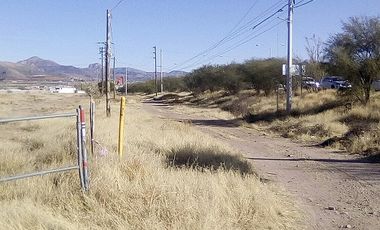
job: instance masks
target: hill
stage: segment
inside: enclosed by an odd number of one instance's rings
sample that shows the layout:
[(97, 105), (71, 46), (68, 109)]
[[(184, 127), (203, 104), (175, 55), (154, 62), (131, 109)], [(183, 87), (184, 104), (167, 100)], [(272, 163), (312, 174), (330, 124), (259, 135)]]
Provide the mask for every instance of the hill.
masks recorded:
[[(84, 80), (88, 81), (100, 79), (101, 67), (99, 63), (90, 64), (87, 68), (81, 68), (69, 65), (62, 65), (50, 60), (47, 60), (34, 56), (16, 63), (8, 62), (0, 62), (0, 80), (32, 80), (36, 81), (41, 80), (59, 80), (63, 81), (76, 80)], [(154, 73), (128, 67), (122, 67), (120, 68), (115, 68), (115, 73), (119, 70), (128, 68), (128, 78), (131, 82), (151, 80), (154, 76)], [(176, 77), (185, 75), (187, 72), (179, 71), (173, 71), (168, 73), (163, 73), (167, 76)]]

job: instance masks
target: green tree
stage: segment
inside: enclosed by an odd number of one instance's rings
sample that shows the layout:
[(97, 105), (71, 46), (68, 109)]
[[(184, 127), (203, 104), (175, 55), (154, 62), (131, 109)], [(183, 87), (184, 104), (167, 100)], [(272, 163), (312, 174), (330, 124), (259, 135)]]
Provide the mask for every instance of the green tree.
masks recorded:
[(375, 79), (378, 79), (380, 74), (380, 17), (351, 17), (348, 21), (343, 23), (342, 32), (331, 36), (327, 43), (326, 56), (330, 63), (332, 72), (340, 75), (344, 75), (352, 84), (352, 93), (364, 104), (369, 103), (371, 85)]
[(185, 83), (188, 89), (196, 93), (203, 92), (207, 90), (214, 91), (223, 90), (227, 91), (231, 93), (235, 93), (239, 91), (242, 86), (241, 73), (240, 69), (238, 64), (230, 64), (228, 65), (218, 65), (214, 66), (210, 65), (206, 65), (200, 68), (193, 71), (185, 77)]
[(185, 91), (186, 89), (185, 83), (184, 81), (184, 77), (167, 77), (163, 79), (163, 81), (164, 91), (171, 92), (176, 92)]
[(245, 80), (250, 83), (255, 90), (259, 93), (263, 91), (265, 95), (269, 95), (273, 91), (274, 91), (278, 83), (282, 83), (284, 81), (284, 77), (282, 77), (282, 64), (286, 62), (281, 59), (270, 58), (272, 59), (258, 60), (251, 60), (246, 62), (243, 67), (245, 74)]
[[(131, 93), (140, 93), (151, 94), (155, 92), (154, 87), (154, 80), (151, 80), (143, 82), (139, 82), (133, 83), (128, 85), (128, 92)], [(122, 91), (125, 91), (125, 89), (122, 89)]]

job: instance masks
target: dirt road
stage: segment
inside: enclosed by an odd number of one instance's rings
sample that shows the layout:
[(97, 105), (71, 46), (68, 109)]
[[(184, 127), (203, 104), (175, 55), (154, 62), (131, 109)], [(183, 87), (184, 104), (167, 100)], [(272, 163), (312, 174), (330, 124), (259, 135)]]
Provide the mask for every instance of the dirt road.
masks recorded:
[(252, 129), (242, 127), (231, 121), (214, 119), (178, 113), (173, 111), (169, 105), (152, 102), (144, 102), (142, 108), (159, 118), (190, 122), (200, 130), (220, 140), (244, 154), (246, 158), (251, 159), (257, 171), (262, 178), (279, 185), (288, 191), (305, 213), (306, 217), (306, 222), (310, 229), (338, 229), (342, 228), (365, 229), (380, 229), (380, 164), (370, 163), (358, 160), (354, 156), (292, 142), (287, 139), (266, 136)]

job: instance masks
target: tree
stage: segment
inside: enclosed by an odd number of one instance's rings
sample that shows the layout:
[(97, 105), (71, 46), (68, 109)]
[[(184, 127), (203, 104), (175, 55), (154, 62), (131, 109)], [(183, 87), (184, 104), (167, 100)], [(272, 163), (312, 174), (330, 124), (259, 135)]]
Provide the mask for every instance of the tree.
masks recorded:
[(250, 83), (257, 92), (263, 91), (265, 95), (269, 95), (273, 91), (274, 91), (279, 82), (280, 83), (283, 82), (285, 78), (281, 74), (282, 65), (285, 61), (281, 59), (270, 58), (272, 59), (258, 60), (253, 60), (247, 61), (244, 65), (244, 70), (245, 80)]
[(219, 83), (217, 75), (217, 69), (214, 67), (210, 65), (205, 65), (198, 69), (194, 70), (185, 77), (185, 83), (188, 88), (195, 93), (198, 93), (203, 92), (207, 90), (214, 91), (219, 90), (219, 86), (218, 83)]
[(327, 43), (326, 53), (326, 57), (329, 61), (332, 72), (346, 76), (352, 83), (352, 91), (356, 98), (364, 104), (368, 103), (370, 99), (370, 93), (371, 85), (375, 79), (378, 79), (380, 74), (380, 17), (350, 17), (348, 22), (343, 22), (342, 33), (338, 33), (330, 37)]
[(218, 65), (214, 66), (210, 65), (206, 65), (198, 69), (194, 70), (186, 76), (184, 80), (187, 88), (195, 93), (199, 93), (208, 90), (212, 92), (214, 91), (223, 90), (227, 91), (230, 93), (236, 93), (241, 89), (242, 85), (240, 69), (238, 64), (230, 64), (228, 65)]
[(313, 34), (313, 36), (309, 38), (305, 36), (306, 44), (305, 48), (309, 57), (308, 64), (307, 62), (306, 69), (306, 75), (312, 76), (313, 77), (319, 80), (320, 79), (325, 75), (325, 71), (322, 64), (323, 44), (320, 38), (317, 38), (315, 34)]

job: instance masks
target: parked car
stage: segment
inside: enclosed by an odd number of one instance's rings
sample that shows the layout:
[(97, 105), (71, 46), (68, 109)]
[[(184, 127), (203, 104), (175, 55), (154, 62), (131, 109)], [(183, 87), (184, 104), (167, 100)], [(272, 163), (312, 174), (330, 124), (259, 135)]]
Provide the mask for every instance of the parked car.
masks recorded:
[(320, 83), (313, 78), (311, 77), (305, 77), (303, 78), (302, 79), (302, 88), (313, 90), (319, 90), (320, 88)]
[(346, 80), (345, 81), (342, 77), (334, 76), (327, 76), (323, 78), (322, 78), (320, 82), (320, 87), (323, 89), (346, 89), (351, 88), (351, 84)]
[(372, 88), (376, 91), (380, 91), (380, 80), (375, 80), (372, 84)]

